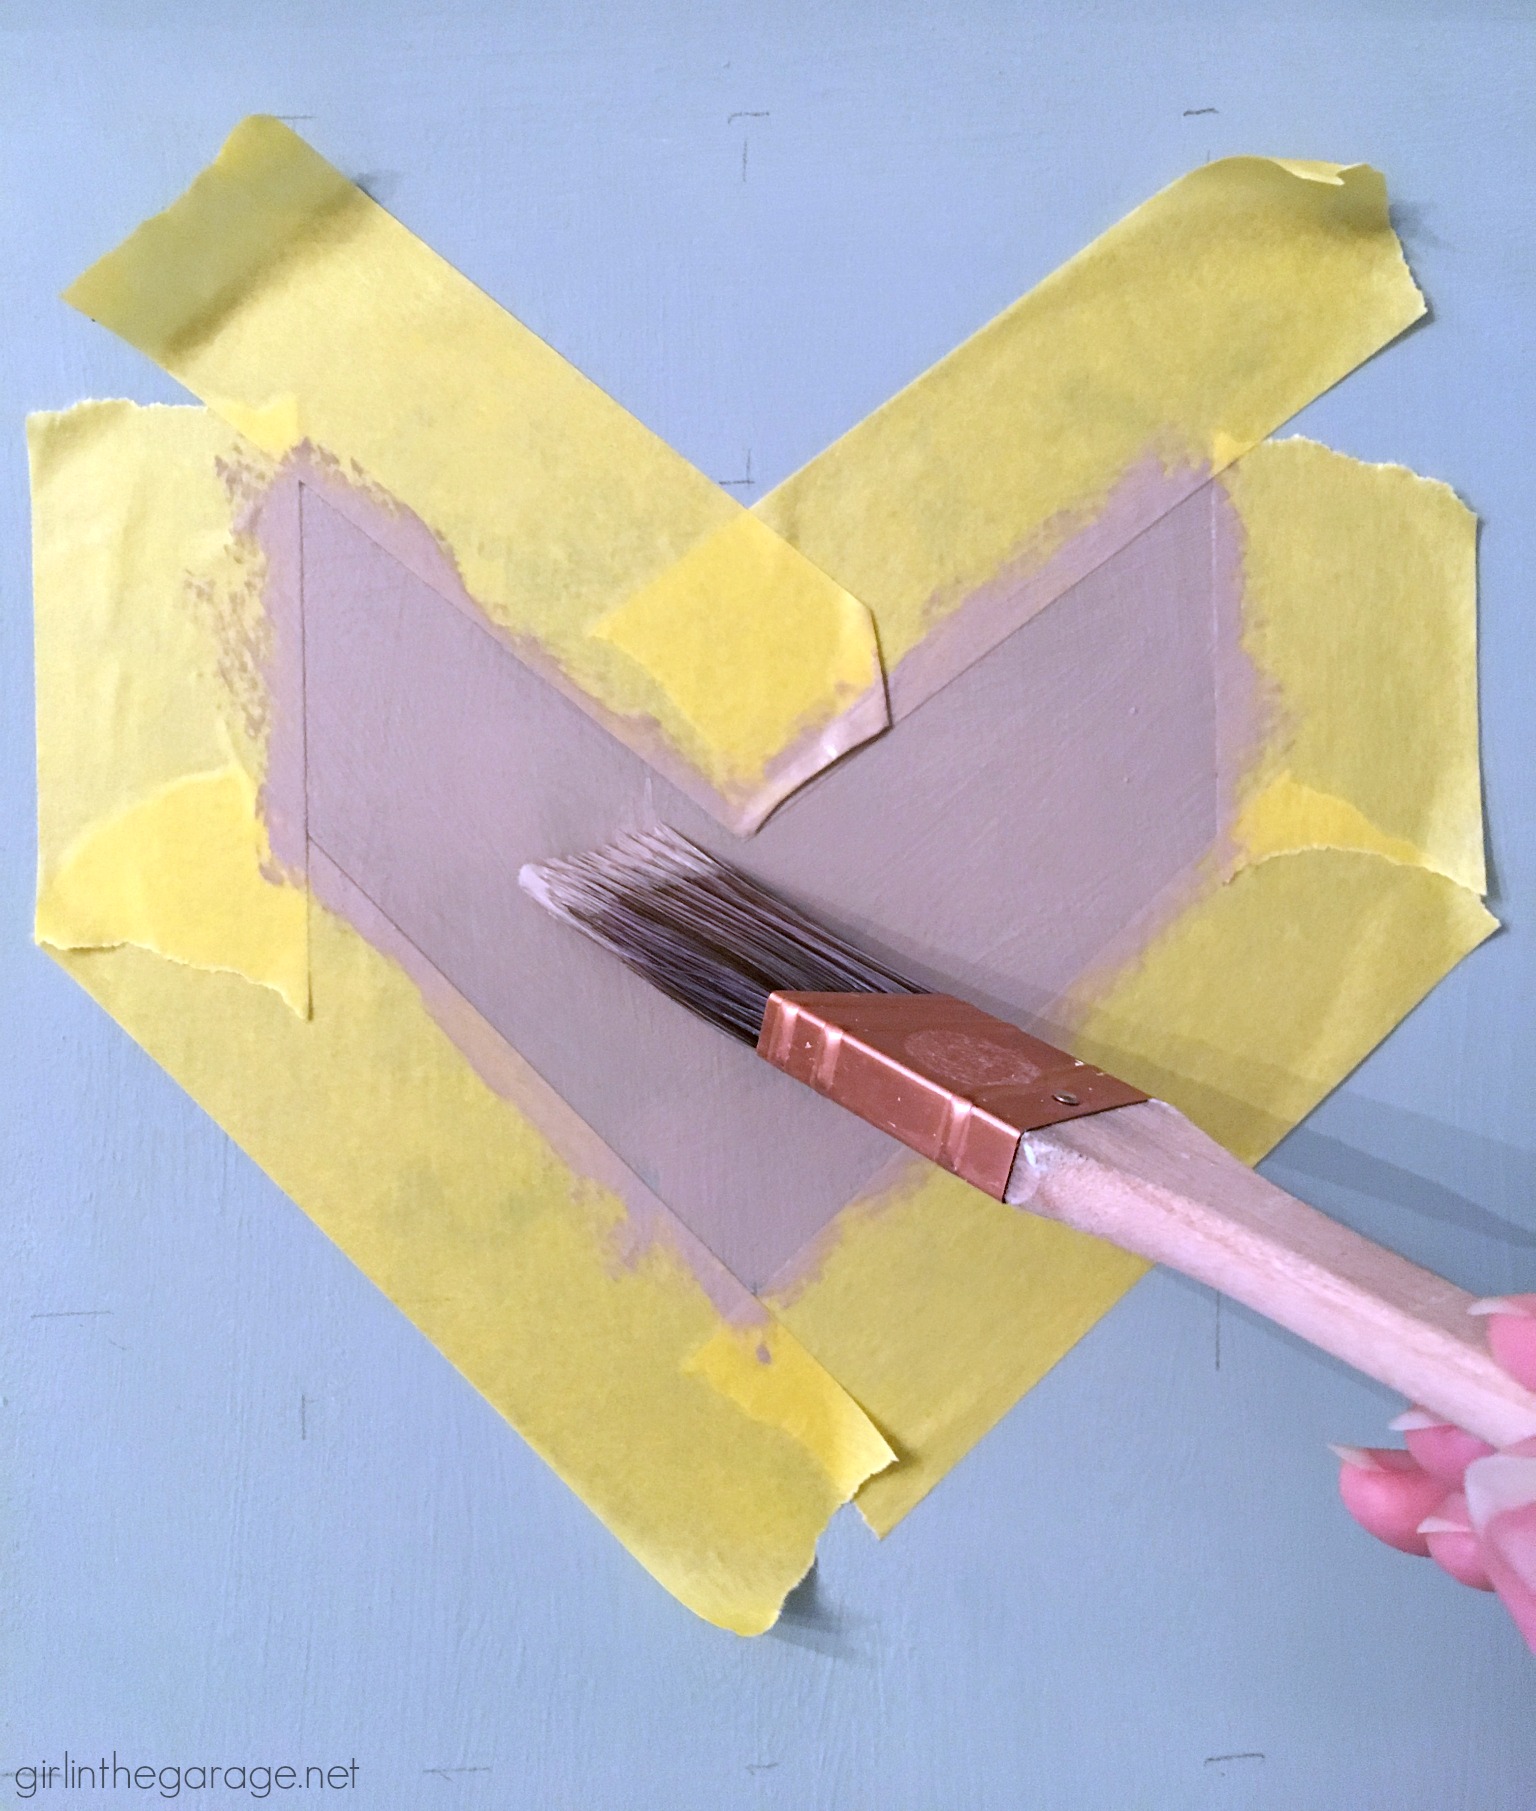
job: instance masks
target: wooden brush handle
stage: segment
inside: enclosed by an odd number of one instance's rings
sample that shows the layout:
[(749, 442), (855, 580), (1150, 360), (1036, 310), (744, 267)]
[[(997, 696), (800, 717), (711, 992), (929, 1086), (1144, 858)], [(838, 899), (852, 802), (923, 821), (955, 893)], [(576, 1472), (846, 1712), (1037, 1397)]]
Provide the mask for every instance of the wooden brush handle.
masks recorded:
[(1147, 1100), (1024, 1135), (1004, 1199), (1096, 1235), (1219, 1290), (1408, 1398), (1499, 1447), (1536, 1435), (1536, 1399), (1503, 1371), (1487, 1350), (1481, 1321), (1466, 1312), (1472, 1296), (1347, 1228), (1260, 1177), (1165, 1103)]

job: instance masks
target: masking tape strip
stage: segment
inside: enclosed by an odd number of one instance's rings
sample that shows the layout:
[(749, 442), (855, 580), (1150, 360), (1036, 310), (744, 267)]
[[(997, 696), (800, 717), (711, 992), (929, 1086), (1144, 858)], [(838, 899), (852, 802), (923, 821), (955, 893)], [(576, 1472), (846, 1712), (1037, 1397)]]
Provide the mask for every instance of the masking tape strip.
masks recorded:
[(1375, 169), (1237, 156), (1191, 171), (1135, 210), (754, 506), (756, 514), (866, 603), (876, 619), (895, 717), (902, 716), (1425, 312), (1388, 219), (1385, 183)]
[[(254, 806), (266, 752), (264, 613), (256, 548), (233, 527), (237, 508), (228, 482), (235, 460), (250, 483), (270, 482), (271, 467), (204, 410), (101, 402), (28, 418), (32, 494), (39, 783), (38, 939), (60, 949), (89, 949), (130, 941), (176, 961), (228, 969), (275, 990), (297, 1013), (308, 1011), (307, 913), (303, 893), (262, 879), (270, 851)], [(162, 496), (165, 460), (180, 486), (173, 511)]]
[[(1254, 1162), (1310, 1111), (1458, 961), (1497, 928), (1482, 902), (1482, 817), (1477, 762), (1474, 518), (1446, 487), (1396, 467), (1366, 465), (1304, 440), (1257, 446), (1217, 481), (1237, 510), (1242, 548), (1243, 640), (1268, 703), (1266, 740), (1234, 787), (1234, 846), (1172, 923), (1087, 976), (1058, 1010), (1074, 1051), (1174, 1103), (1246, 1160)], [(874, 1529), (884, 1534), (1143, 1272), (1141, 1264), (1079, 1235), (995, 1203), (921, 1164), (904, 1164), (829, 1227), (806, 1279), (764, 1299), (877, 1419), (901, 1462), (869, 1480), (857, 1500)]]
[[(33, 423), (43, 873), (54, 877), (43, 896), (93, 914), (92, 948), (49, 951), (236, 1139), (523, 1434), (665, 1587), (704, 1617), (745, 1634), (765, 1629), (811, 1561), (825, 1519), (891, 1452), (864, 1413), (434, 970), (382, 924), (366, 939), (293, 886), (262, 874), (254, 787), (244, 770), (185, 773), (136, 798), (139, 773), (173, 768), (200, 750), (212, 694), (166, 661), (197, 601), (184, 580), (212, 507), (201, 484), (216, 458), (236, 459), (234, 436), (197, 411), (90, 405)], [(314, 1004), (308, 1019), (234, 971), (283, 901), (305, 914)], [(68, 756), (82, 720), (140, 762), (121, 767), (124, 801), (60, 852), (53, 839), (76, 815)], [(310, 877), (321, 901), (340, 905), (347, 880), (313, 851)], [(82, 523), (112, 537), (117, 558), (79, 558)], [(753, 1341), (750, 1386), (720, 1356)], [(242, 502), (238, 481), (224, 497), (226, 541)], [(90, 803), (110, 807), (104, 776)]]
[[(889, 659), (930, 649), (932, 660), (895, 671), (898, 706), (904, 710), (1191, 490), (1423, 311), (1385, 220), (1384, 191), (1374, 172), (1236, 159), (1186, 178), (1116, 229), (760, 506), (760, 516), (873, 605)], [(1133, 1279), (1097, 1247), (1006, 1256), (1024, 1218), (981, 1221), (930, 1194), (926, 1177), (840, 1218), (821, 1269), (793, 1298), (774, 1302), (790, 1328), (877, 1418), (901, 1462), (873, 1476), (859, 1498), (876, 1527), (888, 1527)], [(1343, 956), (1312, 971), (1325, 1025), (1292, 1065), (1244, 1087), (1287, 1113), (1382, 1013), (1400, 1013), (1492, 923), (1464, 890), (1403, 861), (1328, 848), (1249, 866), (1179, 921), (1133, 972), (1187, 980), (1193, 964), (1220, 976), (1223, 962), (1249, 963), (1275, 923), (1307, 923)], [(720, 570), (706, 523), (645, 581), (582, 616), (583, 642), (667, 670), (673, 699), (708, 699), (708, 666), (663, 645), (674, 595), (680, 619), (694, 620)], [(1219, 1130), (1223, 1117), (1187, 1028), (1213, 1009), (1209, 997), (1183, 1001), (1160, 1046), (1124, 969), (1084, 1005), (1084, 1033), (1167, 1051), (1167, 1091)], [(998, 1276), (1001, 1326), (1030, 1277), (1070, 1281), (1033, 1347), (934, 1371), (930, 1354), (990, 1264)], [(1339, 835), (1339, 814), (1318, 816), (1313, 795), (1352, 802), (1294, 774), (1246, 847), (1255, 856), (1312, 811), (1307, 835)], [(714, 1374), (740, 1404), (767, 1405), (738, 1334), (718, 1333), (691, 1350), (695, 1373)], [(1359, 1013), (1350, 954), (1359, 927), (1391, 921), (1393, 936), (1375, 943), (1365, 1013)], [(298, 437), (300, 420), (281, 395), (245, 415), (278, 451)], [(1264, 319), (1267, 359), (1221, 328), (1224, 296)], [(1446, 856), (1466, 830), (1443, 827), (1432, 839), (1379, 828), (1390, 847)], [(929, 1335), (914, 1358), (891, 1329), (904, 1315)], [(1254, 1138), (1252, 1101), (1245, 1121), (1225, 1125), (1237, 1149)], [(250, 311), (251, 297), (233, 301), (217, 340)], [(1026, 411), (1040, 429), (1018, 453), (1017, 420)], [(1283, 990), (1262, 1000), (1270, 1015), (1294, 1010)], [(1028, 385), (1061, 370), (1061, 386), (1040, 397)], [(865, 1274), (893, 1279), (894, 1296), (862, 1285)], [(1076, 1264), (1092, 1271), (1073, 1301), (1069, 1273)], [(1168, 338), (1193, 307), (1199, 332)], [(199, 354), (178, 341), (173, 356), (196, 365)], [(897, 516), (911, 528), (908, 544), (890, 533)], [(975, 441), (974, 470), (954, 452)], [(310, 239), (335, 240), (331, 217)], [(684, 568), (674, 594), (663, 574)]]
[(888, 722), (874, 629), (864, 608), (406, 230), (276, 119), (245, 120), (186, 193), (78, 279), (65, 298), (154, 359), (275, 460), (299, 450), (378, 490), (454, 568), (454, 585), (511, 645), (559, 671), (572, 697), (733, 830), (748, 831), (810, 774)]
[(1251, 777), (1236, 834), (1248, 862), (1317, 846), (1354, 849), (1426, 868), (1480, 896), (1486, 889), (1478, 740), (1476, 620), (1476, 518), (1448, 486), (1394, 465), (1367, 465), (1300, 437), (1258, 446), (1221, 479), (1242, 523), (1248, 647), (1274, 692), (1279, 718), (1273, 753)]
[(1081, 1052), (1174, 1101), (1237, 1154), (1255, 1162), (1333, 1088), (1452, 966), (1498, 927), (1480, 899), (1485, 883), (1477, 720), (1475, 518), (1447, 487), (1396, 466), (1364, 464), (1299, 438), (1257, 447), (1222, 478), (1243, 528), (1245, 643), (1271, 691), (1273, 720), (1268, 746), (1248, 777), (1230, 874), (1115, 972), (1088, 978), (1076, 1001)]

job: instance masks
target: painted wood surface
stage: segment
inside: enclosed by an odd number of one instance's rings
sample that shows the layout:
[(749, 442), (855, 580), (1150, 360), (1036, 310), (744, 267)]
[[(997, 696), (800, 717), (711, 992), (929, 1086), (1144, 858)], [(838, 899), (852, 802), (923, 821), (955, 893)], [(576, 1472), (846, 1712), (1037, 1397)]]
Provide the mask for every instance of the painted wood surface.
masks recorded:
[(1248, 150), (1378, 163), (1435, 318), (1308, 410), (1298, 426), (1349, 452), (1450, 479), (1482, 514), (1484, 746), (1501, 935), (1475, 954), (1265, 1167), (1286, 1188), (1479, 1293), (1535, 1279), (1536, 764), (1531, 763), (1533, 364), (1536, 31), (1516, 3), (1204, 5), (699, 6), (653, 0), (598, 11), (460, 0), (260, 4), (19, 0), (0, 23), (4, 196), (3, 879), (5, 1224), (3, 1771), (100, 1751), (168, 1765), (359, 1761), (354, 1801), (373, 1806), (824, 1808), (1386, 1807), (1523, 1811), (1536, 1791), (1536, 1667), (1488, 1602), (1367, 1541), (1340, 1512), (1324, 1440), (1376, 1440), (1395, 1399), (1196, 1285), (1151, 1278), (882, 1546), (845, 1514), (776, 1634), (748, 1644), (698, 1624), (662, 1593), (460, 1379), (123, 1036), (27, 943), (33, 825), (23, 412), (94, 394), (177, 400), (170, 381), (52, 298), (87, 262), (180, 188), (246, 111), (283, 113), (399, 216), (738, 496), (757, 496), (1146, 195), (1204, 157)]

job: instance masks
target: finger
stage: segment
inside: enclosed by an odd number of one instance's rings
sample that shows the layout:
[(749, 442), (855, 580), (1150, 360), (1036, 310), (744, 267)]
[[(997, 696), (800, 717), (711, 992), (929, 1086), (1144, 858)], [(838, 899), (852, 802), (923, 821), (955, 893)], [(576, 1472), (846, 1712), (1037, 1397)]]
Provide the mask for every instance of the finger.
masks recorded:
[(1419, 1532), (1419, 1524), (1438, 1507), (1448, 1493), (1444, 1481), (1425, 1472), (1409, 1453), (1396, 1449), (1370, 1449), (1336, 1446), (1332, 1449), (1342, 1460), (1339, 1484), (1341, 1497), (1350, 1514), (1369, 1533), (1398, 1550), (1426, 1558), (1431, 1551), (1426, 1537)]
[(1470, 1522), (1477, 1533), (1489, 1578), (1529, 1646), (1536, 1651), (1536, 1455), (1498, 1453), (1473, 1463), (1466, 1473), (1466, 1498)]
[(1444, 1499), (1434, 1512), (1419, 1524), (1419, 1532), (1426, 1537), (1431, 1558), (1461, 1584), (1485, 1591), (1492, 1591), (1478, 1536), (1471, 1526), (1464, 1493), (1457, 1491)]
[(1498, 1362), (1527, 1388), (1536, 1389), (1536, 1293), (1486, 1298), (1472, 1303), (1468, 1310), (1470, 1314), (1487, 1317), (1489, 1346)]
[(1413, 1408), (1389, 1423), (1392, 1430), (1403, 1433), (1408, 1450), (1422, 1469), (1453, 1487), (1459, 1487), (1466, 1467), (1472, 1460), (1492, 1453), (1494, 1447), (1423, 1409)]

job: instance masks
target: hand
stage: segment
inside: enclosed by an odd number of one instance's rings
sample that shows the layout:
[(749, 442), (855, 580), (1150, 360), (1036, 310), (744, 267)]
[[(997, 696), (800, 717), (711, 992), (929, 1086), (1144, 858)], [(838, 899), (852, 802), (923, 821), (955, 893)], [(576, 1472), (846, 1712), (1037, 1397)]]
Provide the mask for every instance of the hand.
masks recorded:
[[(1390, 1424), (1404, 1434), (1407, 1450), (1334, 1447), (1341, 1460), (1340, 1493), (1349, 1512), (1367, 1531), (1399, 1551), (1431, 1558), (1464, 1585), (1497, 1593), (1528, 1644), (1536, 1652), (1536, 1438), (1501, 1451), (1415, 1407)], [(1536, 1389), (1536, 1294), (1480, 1300), (1469, 1311), (1487, 1317), (1490, 1349), (1499, 1363), (1527, 1388)]]

